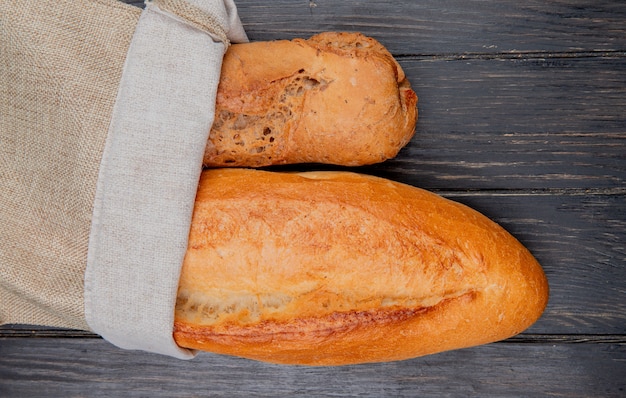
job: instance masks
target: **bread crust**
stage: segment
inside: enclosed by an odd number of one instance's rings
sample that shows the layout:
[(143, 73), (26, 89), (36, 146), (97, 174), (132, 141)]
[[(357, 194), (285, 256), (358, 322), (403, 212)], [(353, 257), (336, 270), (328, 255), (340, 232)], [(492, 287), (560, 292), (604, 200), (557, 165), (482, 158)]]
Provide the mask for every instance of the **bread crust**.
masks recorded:
[(400, 66), (389, 52), (377, 41), (359, 33), (325, 32), (306, 40), (300, 39), (245, 43), (232, 45), (224, 56), (216, 100), (215, 117), (204, 154), (204, 165), (210, 167), (246, 166), (251, 167), (297, 163), (322, 163), (352, 166), (376, 163), (394, 157), (414, 134), (417, 117), (417, 98)]
[(242, 169), (204, 170), (199, 186), (187, 253), (183, 264), (175, 315), (174, 339), (184, 347), (284, 364), (335, 365), (398, 360), (496, 341), (518, 334), (539, 319), (548, 301), (548, 284), (541, 267), (525, 247), (502, 228), (474, 210), (420, 189), (376, 177), (344, 172), (281, 173)]

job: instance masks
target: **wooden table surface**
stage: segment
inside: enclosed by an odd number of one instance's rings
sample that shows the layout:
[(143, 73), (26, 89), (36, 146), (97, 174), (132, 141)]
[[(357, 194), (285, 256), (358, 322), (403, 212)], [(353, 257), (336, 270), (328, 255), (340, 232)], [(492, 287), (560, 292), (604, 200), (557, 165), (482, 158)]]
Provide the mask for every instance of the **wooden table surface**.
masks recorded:
[(578, 0), (479, 1), (475, 0), (360, 1), (356, 0), (268, 1), (239, 0), (238, 9), (251, 41), (306, 37), (321, 31), (355, 30), (378, 39), (396, 56), (418, 94), (420, 116), (415, 137), (394, 160), (355, 171), (378, 175), (430, 190), (473, 207), (503, 225), (535, 254), (545, 270), (552, 288), (549, 304), (542, 318), (525, 333), (502, 342), (399, 362), (328, 368), (278, 366), (204, 353), (188, 362), (146, 353), (122, 351), (90, 333), (13, 326), (0, 329), (0, 397), (73, 396), (175, 397), (182, 396), (464, 396), (529, 397), (533, 396), (626, 397), (626, 1)]

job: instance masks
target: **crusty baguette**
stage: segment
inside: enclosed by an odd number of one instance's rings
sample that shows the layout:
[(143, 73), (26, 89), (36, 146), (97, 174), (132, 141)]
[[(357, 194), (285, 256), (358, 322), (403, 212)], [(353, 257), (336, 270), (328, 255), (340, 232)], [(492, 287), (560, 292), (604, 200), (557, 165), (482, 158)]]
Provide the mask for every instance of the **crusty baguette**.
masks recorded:
[(203, 171), (196, 200), (188, 249), (183, 265), (175, 314), (174, 337), (179, 346), (285, 364), (335, 365), (398, 360), (501, 340), (524, 330), (539, 318), (548, 300), (548, 284), (541, 267), (525, 247), (502, 228), (474, 210), (420, 189), (380, 178), (345, 172), (282, 173), (245, 169), (220, 169)]
[(215, 118), (206, 148), (204, 162), (209, 167), (247, 166), (252, 167), (294, 163), (322, 163), (354, 166), (380, 162), (395, 156), (414, 134), (417, 115), (417, 98), (399, 65), (388, 51), (377, 41), (358, 33), (344, 33), (326, 32), (305, 40), (301, 39), (246, 43), (232, 45), (224, 57), (217, 97)]

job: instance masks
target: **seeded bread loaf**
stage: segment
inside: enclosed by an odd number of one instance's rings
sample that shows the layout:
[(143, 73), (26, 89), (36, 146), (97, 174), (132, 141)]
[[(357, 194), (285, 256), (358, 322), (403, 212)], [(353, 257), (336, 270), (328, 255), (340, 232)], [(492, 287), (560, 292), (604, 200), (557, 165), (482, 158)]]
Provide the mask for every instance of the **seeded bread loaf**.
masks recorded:
[(208, 167), (246, 166), (253, 167), (294, 163), (322, 163), (353, 166), (376, 163), (393, 157), (413, 137), (417, 116), (417, 99), (401, 67), (387, 50), (377, 41), (358, 33), (342, 33), (329, 32), (319, 34), (307, 40), (301, 39), (245, 43), (232, 45), (224, 56), (216, 103), (215, 119), (206, 148), (204, 162)]
[(182, 269), (175, 314), (174, 339), (185, 347), (282, 364), (332, 365), (399, 360), (501, 340), (524, 330), (539, 318), (548, 300), (548, 284), (541, 267), (527, 249), (501, 227), (470, 208), (420, 189), (376, 177), (344, 172), (281, 173), (244, 169), (222, 169), (203, 171), (196, 200), (188, 248)]

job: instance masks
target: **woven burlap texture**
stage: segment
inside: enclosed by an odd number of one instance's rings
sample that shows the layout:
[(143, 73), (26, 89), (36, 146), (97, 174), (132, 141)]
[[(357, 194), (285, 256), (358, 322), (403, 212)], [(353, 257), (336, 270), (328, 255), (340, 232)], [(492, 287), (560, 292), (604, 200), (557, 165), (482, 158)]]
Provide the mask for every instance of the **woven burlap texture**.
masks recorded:
[(1, 0), (0, 5), (0, 323), (21, 323), (87, 329), (83, 305), (83, 281), (95, 190), (99, 166), (126, 54), (141, 10), (113, 0)]
[(224, 44), (226, 49), (230, 43), (228, 35), (224, 29), (224, 25), (213, 13), (207, 12), (201, 8), (193, 4), (186, 1), (176, 0), (151, 0), (151, 3), (155, 4), (159, 9), (172, 14), (182, 19), (187, 23), (202, 31), (210, 32), (213, 37), (218, 41)]

